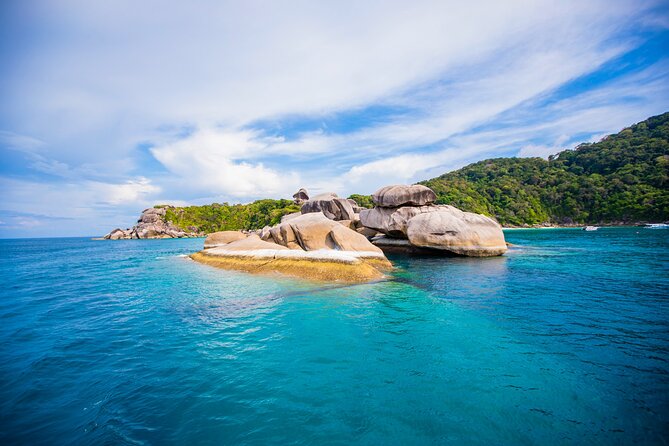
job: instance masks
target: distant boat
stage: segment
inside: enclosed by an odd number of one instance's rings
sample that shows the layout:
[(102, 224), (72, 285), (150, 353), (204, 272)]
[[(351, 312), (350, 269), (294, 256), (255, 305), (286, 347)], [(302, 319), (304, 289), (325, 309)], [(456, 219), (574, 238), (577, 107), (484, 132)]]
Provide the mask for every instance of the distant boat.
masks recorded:
[(582, 229), (585, 231), (595, 231), (599, 229), (599, 227), (595, 226), (586, 226)]
[(669, 224), (661, 223), (657, 223), (659, 224), (647, 224), (645, 227), (645, 228), (650, 229), (669, 229)]

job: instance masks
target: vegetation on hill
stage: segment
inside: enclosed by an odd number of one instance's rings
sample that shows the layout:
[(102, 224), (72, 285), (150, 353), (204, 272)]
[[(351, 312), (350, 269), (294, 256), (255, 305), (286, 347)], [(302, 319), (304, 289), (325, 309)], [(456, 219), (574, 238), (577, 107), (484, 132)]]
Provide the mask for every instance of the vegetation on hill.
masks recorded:
[(373, 208), (374, 206), (371, 195), (370, 195), (351, 194), (348, 198), (354, 200), (358, 205), (359, 206), (363, 208)]
[(599, 142), (581, 144), (573, 150), (566, 150), (545, 160), (541, 158), (502, 158), (480, 161), (453, 172), (420, 183), (432, 188), (438, 196), (438, 203), (450, 204), (464, 210), (494, 216), (503, 225), (523, 226), (550, 223), (558, 224), (656, 222), (669, 220), (669, 112), (648, 119), (605, 138)]
[(171, 207), (166, 210), (165, 220), (170, 221), (182, 230), (189, 232), (199, 232), (208, 233), (227, 230), (260, 229), (267, 225), (272, 226), (280, 222), (281, 216), (294, 212), (298, 212), (301, 208), (289, 200), (284, 199), (278, 200), (264, 199), (247, 204), (241, 204), (215, 203), (208, 205), (181, 207)]
[[(547, 160), (540, 158), (500, 158), (481, 161), (421, 183), (435, 190), (440, 204), (450, 204), (464, 210), (494, 216), (502, 225), (521, 226), (548, 224), (584, 224), (658, 222), (669, 220), (669, 112), (648, 119), (596, 143), (586, 143), (552, 156)], [(206, 233), (224, 230), (257, 229), (278, 223), (283, 215), (299, 211), (299, 206), (288, 200), (264, 199), (248, 204), (217, 204), (182, 207), (168, 207), (164, 218), (185, 231)], [(370, 195), (354, 194), (349, 197), (365, 208), (374, 207)]]

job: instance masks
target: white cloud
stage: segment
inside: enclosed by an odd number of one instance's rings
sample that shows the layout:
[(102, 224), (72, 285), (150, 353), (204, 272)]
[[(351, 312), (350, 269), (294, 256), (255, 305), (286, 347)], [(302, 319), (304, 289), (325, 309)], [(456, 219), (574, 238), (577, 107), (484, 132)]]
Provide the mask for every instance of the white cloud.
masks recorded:
[(297, 173), (288, 171), (280, 172), (266, 167), (261, 163), (252, 163), (240, 160), (257, 156), (268, 148), (272, 139), (259, 137), (255, 132), (242, 130), (228, 131), (209, 128), (197, 130), (192, 134), (184, 138), (152, 148), (150, 153), (177, 177), (176, 181), (183, 188), (213, 195), (220, 195), (236, 197), (289, 195), (289, 191), (297, 188), (299, 184)]
[[(163, 200), (156, 200), (154, 195), (160, 193), (160, 188), (151, 184), (150, 180), (140, 177), (120, 183), (107, 183), (94, 181), (68, 182), (56, 184), (0, 177), (0, 190), (4, 190), (0, 214), (5, 218), (9, 215), (14, 226), (33, 227), (42, 235), (56, 236), (75, 235), (99, 235), (108, 232), (111, 226), (130, 226), (136, 221), (139, 211)], [(31, 235), (20, 231), (13, 231), (14, 235)], [(5, 227), (0, 236), (13, 235), (5, 232)]]
[(134, 203), (145, 201), (146, 197), (154, 195), (160, 191), (159, 187), (152, 185), (150, 180), (143, 177), (133, 180), (129, 180), (121, 184), (95, 183), (90, 183), (89, 187), (94, 191), (98, 193), (99, 198), (102, 203), (114, 205)]

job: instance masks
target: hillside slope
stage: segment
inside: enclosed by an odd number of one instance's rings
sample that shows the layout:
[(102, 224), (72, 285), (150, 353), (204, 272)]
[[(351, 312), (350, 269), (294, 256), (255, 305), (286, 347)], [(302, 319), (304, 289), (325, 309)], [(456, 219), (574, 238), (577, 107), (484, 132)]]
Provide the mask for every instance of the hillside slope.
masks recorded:
[(501, 158), (484, 160), (421, 183), (433, 189), (437, 194), (439, 203), (450, 204), (465, 210), (494, 216), (502, 225), (521, 226), (545, 224), (616, 223), (656, 222), (669, 220), (669, 112), (648, 119), (607, 137), (596, 143), (581, 144), (573, 150), (566, 150), (546, 160), (539, 158)]
[(278, 223), (283, 215), (299, 211), (300, 207), (294, 204), (292, 200), (280, 199), (282, 200), (265, 199), (246, 204), (242, 204), (214, 203), (210, 205), (179, 207), (168, 207), (165, 215), (164, 220), (187, 232), (208, 233), (227, 230), (260, 229), (267, 225), (273, 225)]

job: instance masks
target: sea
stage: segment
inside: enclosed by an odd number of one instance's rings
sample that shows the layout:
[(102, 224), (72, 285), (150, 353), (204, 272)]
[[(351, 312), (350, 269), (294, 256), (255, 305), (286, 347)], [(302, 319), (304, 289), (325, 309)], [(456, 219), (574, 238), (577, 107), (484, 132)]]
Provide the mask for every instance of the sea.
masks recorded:
[(387, 280), (363, 285), (318, 284), (277, 276), (257, 276), (196, 264), (186, 256), (202, 248), (203, 239), (100, 241), (82, 238), (0, 240), (0, 445), (161, 445), (412, 445), (435, 444), (478, 445), (660, 445), (669, 443), (669, 230), (618, 227), (589, 232), (573, 229), (507, 230), (504, 235), (513, 246), (503, 257), (485, 258), (391, 256), (396, 268)]

